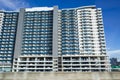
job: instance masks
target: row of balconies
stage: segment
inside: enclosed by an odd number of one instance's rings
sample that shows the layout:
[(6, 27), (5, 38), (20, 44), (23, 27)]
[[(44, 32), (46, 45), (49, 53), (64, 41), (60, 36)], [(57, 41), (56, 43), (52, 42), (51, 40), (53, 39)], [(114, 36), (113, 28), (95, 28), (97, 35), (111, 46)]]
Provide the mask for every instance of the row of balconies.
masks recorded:
[[(96, 69), (96, 70), (102, 70), (103, 69), (103, 70), (108, 70), (108, 68), (101, 68), (102, 67), (94, 68), (94, 67), (93, 68), (92, 67), (85, 67), (85, 68), (68, 68), (67, 67), (65, 68), (64, 66), (62, 69), (64, 70), (70, 70), (73, 71), (73, 70), (77, 70), (78, 71), (78, 70), (93, 70)], [(44, 70), (53, 70), (53, 68), (14, 68), (14, 70), (25, 70), (26, 71), (26, 70), (38, 70), (41, 69), (43, 72)], [(60, 69), (61, 69), (61, 68)]]
[(27, 69), (35, 70), (38, 69), (36, 70), (40, 69), (44, 70), (49, 69), (54, 69), (52, 68), (29, 68), (23, 67), (25, 68), (18, 67), (20, 68), (12, 68), (15, 70), (24, 70), (22, 69), (29, 70)]
[[(59, 56), (65, 58), (69, 58), (76, 57), (74, 58), (78, 57), (76, 58), (89, 57), (107, 57), (105, 53), (104, 55), (98, 54), (67, 54), (65, 55)], [(52, 55), (50, 54), (23, 54), (25, 55), (21, 55), (20, 58), (52, 58)]]
[(108, 64), (62, 64), (62, 66), (70, 66), (68, 67), (75, 66), (81, 66), (79, 67), (86, 66), (104, 66), (108, 65), (111, 66)]
[(101, 70), (102, 69), (107, 70), (109, 68), (95, 68), (88, 67), (84, 68), (63, 68), (63, 70), (71, 70), (71, 71), (75, 69), (80, 70), (90, 70), (94, 69)]
[[(75, 67), (67, 66), (63, 66), (62, 69), (109, 69), (104, 66), (103, 67), (101, 66), (73, 66)], [(46, 66), (48, 67), (15, 67), (12, 69), (44, 69), (42, 70), (47, 69), (53, 69), (52, 65), (51, 67)], [(59, 67), (58, 69), (60, 69)]]
[[(63, 63), (66, 62), (70, 62), (68, 63), (73, 64), (75, 62), (81, 63), (82, 65), (82, 62), (87, 62), (92, 63), (93, 62), (97, 62), (103, 64), (101, 63), (108, 61), (106, 60), (85, 60), (87, 59), (83, 60), (79, 60), (81, 59), (75, 60), (76, 59), (72, 60), (68, 59), (63, 59), (62, 61)], [(34, 63), (35, 64), (52, 64), (53, 61), (14, 61), (16, 65), (17, 63), (15, 62), (18, 62), (18, 64), (23, 64), (23, 63), (28, 65), (32, 65)], [(39, 62), (40, 62), (41, 63), (39, 63)]]
[(110, 64), (106, 64), (106, 63), (107, 59), (106, 61), (101, 62), (103, 61), (96, 61), (98, 62), (92, 61), (94, 62), (90, 61), (92, 62), (86, 62), (88, 61), (84, 62), (80, 61), (82, 62), (71, 62), (73, 61), (68, 62), (66, 61), (67, 62), (62, 62), (61, 65), (71, 66), (70, 65), (74, 66), (75, 64), (75, 66), (78, 65), (83, 65), (81, 66), (86, 65), (108, 65)]
[(28, 60), (24, 61), (15, 61), (18, 62), (27, 62), (25, 63), (30, 62), (54, 62), (51, 60), (33, 60), (31, 61)]
[(33, 64), (29, 64), (25, 63), (27, 64), (14, 64), (14, 66), (44, 66), (42, 67), (47, 66), (53, 66), (53, 64), (35, 64), (37, 63)]
[(95, 54), (97, 53), (91, 54), (84, 54), (80, 53), (82, 54), (70, 54), (72, 55), (66, 54), (62, 55), (63, 58), (67, 58), (76, 57), (80, 58), (83, 57), (107, 57), (107, 55), (105, 54), (101, 55), (103, 54)]
[(62, 62), (72, 62), (70, 63), (75, 62), (90, 62), (88, 63), (93, 62), (106, 62), (108, 60), (82, 60), (78, 59), (80, 60), (62, 60)]
[(14, 65), (14, 67), (18, 67), (25, 68), (32, 68), (30, 67), (35, 68), (52, 68), (54, 66), (52, 65)]

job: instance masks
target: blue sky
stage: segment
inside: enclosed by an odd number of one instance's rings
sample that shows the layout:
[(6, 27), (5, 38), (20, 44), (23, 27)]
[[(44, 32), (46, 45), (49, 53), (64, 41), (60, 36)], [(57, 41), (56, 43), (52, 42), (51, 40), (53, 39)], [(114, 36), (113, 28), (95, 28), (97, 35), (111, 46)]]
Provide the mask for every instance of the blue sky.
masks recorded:
[(63, 8), (71, 8), (83, 6), (92, 5), (96, 5), (98, 7), (102, 8), (103, 14), (104, 27), (105, 31), (106, 42), (107, 48), (107, 52), (110, 56), (119, 57), (120, 57), (120, 0), (0, 0), (0, 9), (3, 10), (19, 10), (19, 8), (24, 7), (22, 8), (30, 7), (28, 8), (33, 7), (39, 7), (46, 6), (51, 7), (55, 5), (58, 5), (60, 9)]

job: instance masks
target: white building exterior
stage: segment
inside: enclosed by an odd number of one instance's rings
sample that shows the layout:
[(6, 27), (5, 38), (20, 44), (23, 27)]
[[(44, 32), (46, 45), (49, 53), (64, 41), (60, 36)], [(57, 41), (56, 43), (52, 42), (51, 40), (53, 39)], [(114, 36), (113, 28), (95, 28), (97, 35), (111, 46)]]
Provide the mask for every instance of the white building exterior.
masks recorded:
[[(15, 46), (14, 51), (12, 67), (12, 72), (25, 72), (23, 71), (30, 72), (46, 72), (50, 71), (57, 72), (61, 71), (70, 72), (92, 72), (101, 71), (99, 72), (106, 71), (110, 71), (110, 66), (107, 54), (106, 53), (106, 47), (104, 33), (104, 28), (102, 18), (102, 13), (101, 8), (97, 8), (94, 6), (86, 6), (75, 8), (64, 9), (60, 9), (56, 6), (52, 7), (46, 7), (24, 8), (20, 9), (18, 19)], [(2, 19), (0, 16), (0, 28), (2, 23)]]

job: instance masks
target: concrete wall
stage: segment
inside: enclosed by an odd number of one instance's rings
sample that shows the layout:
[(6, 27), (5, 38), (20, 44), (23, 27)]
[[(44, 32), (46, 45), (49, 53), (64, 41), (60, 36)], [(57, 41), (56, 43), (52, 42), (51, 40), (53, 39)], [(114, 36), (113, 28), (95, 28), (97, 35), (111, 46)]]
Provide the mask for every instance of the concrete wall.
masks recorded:
[(5, 72), (7, 73), (0, 73), (0, 80), (120, 80), (120, 72), (102, 72), (104, 73), (100, 72), (39, 72), (41, 73), (37, 72), (25, 72), (21, 73), (23, 72), (14, 73), (10, 72)]

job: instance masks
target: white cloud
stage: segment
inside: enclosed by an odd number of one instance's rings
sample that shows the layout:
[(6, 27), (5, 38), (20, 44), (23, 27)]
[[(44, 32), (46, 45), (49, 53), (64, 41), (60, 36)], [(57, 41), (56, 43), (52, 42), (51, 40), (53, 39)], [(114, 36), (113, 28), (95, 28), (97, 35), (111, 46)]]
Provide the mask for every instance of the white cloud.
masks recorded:
[(110, 57), (115, 57), (120, 58), (120, 48), (119, 50), (115, 50), (109, 51), (107, 52)]
[(20, 8), (29, 7), (29, 3), (25, 2), (25, 0), (0, 0), (0, 7), (4, 9), (7, 9), (5, 8), (12, 10), (18, 10)]

